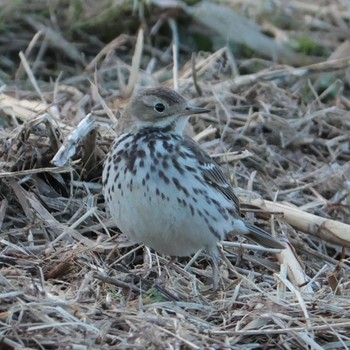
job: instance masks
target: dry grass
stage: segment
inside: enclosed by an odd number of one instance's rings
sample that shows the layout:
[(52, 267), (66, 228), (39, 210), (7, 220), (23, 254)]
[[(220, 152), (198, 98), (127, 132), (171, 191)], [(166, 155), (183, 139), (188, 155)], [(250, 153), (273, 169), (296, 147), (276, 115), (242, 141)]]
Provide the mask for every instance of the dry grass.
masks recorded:
[[(10, 34), (2, 39), (9, 44), (8, 54), (22, 50), (18, 64), (2, 59), (1, 69), (8, 65), (8, 73), (1, 75), (6, 83), (0, 90), (0, 196), (0, 344), (2, 349), (133, 349), (138, 348), (161, 349), (346, 349), (350, 347), (349, 183), (350, 179), (349, 152), (349, 49), (343, 39), (348, 30), (348, 16), (342, 1), (333, 2), (317, 1), (319, 6), (291, 0), (286, 7), (276, 0), (275, 25), (261, 19), (274, 17), (268, 10), (250, 5), (245, 8), (269, 33), (295, 42), (303, 35), (309, 38), (323, 38), (302, 67), (275, 64), (272, 60), (235, 55), (226, 47), (191, 57), (192, 51), (185, 44), (180, 50), (177, 44), (190, 43), (183, 35), (177, 8), (157, 10), (173, 19), (168, 23), (171, 37), (153, 34), (157, 31), (156, 20), (147, 22), (150, 28), (138, 36), (122, 34), (105, 46), (95, 37), (79, 32), (89, 45), (79, 45), (55, 29), (45, 32), (48, 20), (26, 16), (25, 22), (40, 32), (35, 35), (16, 26), (18, 40), (11, 45)], [(112, 127), (136, 84), (178, 86), (180, 92), (197, 105), (209, 107), (213, 111), (203, 118), (193, 119), (188, 131), (227, 171), (244, 204), (245, 215), (281, 238), (289, 248), (279, 254), (231, 242), (223, 242), (221, 274), (223, 288), (215, 293), (210, 287), (211, 270), (204, 253), (180, 261), (168, 271), (165, 285), (157, 279), (169, 260), (146, 248), (133, 245), (113, 226), (102, 198), (100, 180), (103, 160), (115, 135)], [(283, 16), (294, 19), (289, 28), (277, 25)], [(244, 2), (232, 1), (227, 4), (241, 10)], [(85, 8), (81, 15), (86, 20), (92, 8)], [(197, 23), (189, 31), (207, 30)], [(66, 72), (58, 78), (57, 69)], [(27, 45), (21, 48), (20, 39)]]

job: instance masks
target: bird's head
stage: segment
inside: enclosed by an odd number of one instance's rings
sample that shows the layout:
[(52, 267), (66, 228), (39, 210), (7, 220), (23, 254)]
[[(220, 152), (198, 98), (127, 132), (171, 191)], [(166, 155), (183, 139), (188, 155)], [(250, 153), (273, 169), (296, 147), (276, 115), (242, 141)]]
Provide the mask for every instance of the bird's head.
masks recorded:
[(174, 90), (167, 88), (161, 87), (159, 88), (148, 88), (135, 93), (125, 110), (122, 117), (121, 126), (125, 128), (124, 132), (136, 132), (144, 128), (152, 128), (167, 129), (182, 134), (189, 116), (195, 114), (206, 113), (210, 111), (205, 108), (190, 106), (184, 98)]

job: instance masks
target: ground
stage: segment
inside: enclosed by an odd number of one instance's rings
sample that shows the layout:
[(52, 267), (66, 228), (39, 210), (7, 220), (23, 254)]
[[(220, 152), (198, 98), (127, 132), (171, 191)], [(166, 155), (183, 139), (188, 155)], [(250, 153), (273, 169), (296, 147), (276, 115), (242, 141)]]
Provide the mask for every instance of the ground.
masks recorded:
[[(1, 349), (133, 349), (137, 348), (160, 349), (346, 349), (350, 346), (349, 253), (350, 242), (349, 211), (349, 119), (349, 15), (346, 1), (319, 1), (309, 4), (295, 0), (252, 3), (243, 1), (205, 2), (128, 2), (58, 1), (6, 2), (1, 5), (0, 114), (0, 341)], [(101, 176), (103, 161), (115, 136), (115, 127), (119, 114), (137, 86), (166, 86), (175, 88), (195, 105), (209, 108), (211, 113), (192, 119), (187, 132), (225, 169), (242, 203), (243, 215), (279, 238), (288, 247), (281, 252), (257, 248), (237, 237), (228, 237), (221, 247), (221, 288), (215, 292), (211, 287), (211, 267), (204, 252), (193, 258), (182, 258), (166, 271), (169, 258), (129, 241), (112, 222), (101, 192)]]

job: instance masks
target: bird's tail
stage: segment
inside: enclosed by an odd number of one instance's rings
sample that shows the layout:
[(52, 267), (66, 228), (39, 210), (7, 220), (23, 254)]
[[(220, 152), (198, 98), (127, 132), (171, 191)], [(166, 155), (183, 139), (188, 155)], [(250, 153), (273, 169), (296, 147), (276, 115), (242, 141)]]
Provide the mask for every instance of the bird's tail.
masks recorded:
[(259, 244), (266, 247), (270, 248), (281, 249), (285, 249), (285, 246), (278, 240), (262, 229), (256, 226), (245, 223), (246, 227), (249, 229), (249, 233), (247, 235), (250, 239)]

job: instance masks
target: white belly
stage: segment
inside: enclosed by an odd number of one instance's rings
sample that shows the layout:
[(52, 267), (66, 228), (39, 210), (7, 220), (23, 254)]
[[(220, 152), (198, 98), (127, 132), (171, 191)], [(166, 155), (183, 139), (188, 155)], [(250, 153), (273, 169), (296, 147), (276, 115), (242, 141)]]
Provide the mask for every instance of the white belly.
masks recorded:
[[(188, 171), (181, 175), (169, 158), (167, 166), (164, 170), (159, 163), (155, 171), (153, 159), (149, 155), (149, 150), (144, 147), (143, 167), (139, 166), (138, 159), (135, 163), (137, 171), (135, 176), (127, 165), (128, 157), (117, 158), (110, 155), (106, 163), (103, 174), (104, 194), (112, 216), (119, 229), (137, 242), (143, 243), (161, 253), (172, 256), (188, 256), (203, 248), (212, 251), (216, 250), (216, 243), (223, 239), (225, 235), (233, 229), (233, 222), (223, 218), (216, 207), (206, 200), (204, 195), (194, 195), (192, 188), (196, 188), (206, 192), (207, 196), (228, 207), (232, 207), (232, 204), (216, 191), (195, 179), (193, 172)], [(113, 151), (114, 155), (123, 148), (128, 138), (119, 143)], [(196, 166), (196, 159), (186, 160), (186, 165)], [(159, 172), (159, 168), (166, 176), (167, 180)], [(174, 178), (180, 181), (180, 189), (178, 183), (174, 182)], [(164, 153), (160, 144), (158, 148)]]

